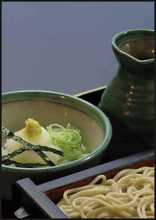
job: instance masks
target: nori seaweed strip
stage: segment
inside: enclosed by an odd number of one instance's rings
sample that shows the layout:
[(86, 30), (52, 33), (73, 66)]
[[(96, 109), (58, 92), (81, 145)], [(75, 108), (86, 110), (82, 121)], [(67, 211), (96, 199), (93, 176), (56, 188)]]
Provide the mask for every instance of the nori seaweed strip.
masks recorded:
[(15, 150), (15, 151), (4, 156), (2, 156), (2, 161), (8, 160), (13, 157), (14, 157), (23, 152), (27, 149), (24, 148), (19, 148), (21, 149)]
[(14, 136), (14, 133), (8, 129), (2, 126), (2, 135), (6, 136), (10, 138)]
[[(2, 156), (2, 162), (5, 163), (8, 161), (12, 161), (10, 160), (13, 156), (14, 157), (19, 154), (25, 151), (27, 149), (22, 148), (20, 149), (19, 149), (11, 153), (4, 156)], [(35, 150), (36, 154), (37, 152), (39, 156), (50, 166), (54, 166), (55, 164), (50, 160), (49, 159), (43, 152), (39, 150)]]
[(24, 146), (25, 150), (31, 150), (29, 149), (36, 151), (36, 150), (40, 150), (52, 152), (57, 154), (61, 156), (63, 156), (63, 152), (61, 150), (46, 146), (38, 145), (34, 145), (22, 139), (22, 138), (15, 135), (14, 134), (13, 132), (8, 129), (4, 127), (2, 127), (2, 133), (3, 135), (11, 138), (16, 141), (20, 143)]
[(22, 139), (22, 138), (15, 135), (14, 134), (13, 132), (8, 129), (4, 127), (2, 127), (2, 133), (3, 135), (13, 139), (14, 140), (18, 142), (24, 146), (22, 148), (15, 151), (9, 154), (2, 157), (3, 164), (10, 160), (10, 158), (11, 158), (21, 153), (26, 150), (34, 150), (49, 166), (53, 166), (55, 165), (41, 150), (48, 151), (61, 155), (63, 155), (63, 152), (54, 148), (52, 148), (45, 146), (38, 145), (34, 145)]
[(40, 150), (35, 150), (36, 154), (37, 152), (39, 156), (50, 166), (55, 166), (55, 165), (44, 153)]
[(3, 164), (8, 165), (14, 165), (18, 167), (22, 167), (26, 168), (26, 167), (30, 168), (41, 167), (48, 167), (47, 164), (34, 163), (30, 164), (32, 163), (21, 163), (14, 161), (13, 161), (9, 159), (7, 161), (6, 159), (3, 163)]

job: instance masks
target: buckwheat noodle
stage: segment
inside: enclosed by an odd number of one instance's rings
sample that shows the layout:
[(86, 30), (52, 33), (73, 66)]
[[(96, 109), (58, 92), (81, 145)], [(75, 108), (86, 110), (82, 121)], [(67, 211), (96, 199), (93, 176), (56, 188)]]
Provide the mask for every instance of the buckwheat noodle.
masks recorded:
[(88, 185), (67, 190), (63, 193), (63, 199), (57, 204), (61, 209), (68, 217), (75, 218), (154, 218), (154, 167), (143, 167), (136, 169), (125, 169), (116, 174), (113, 179), (108, 179), (103, 175), (99, 175), (91, 182)]

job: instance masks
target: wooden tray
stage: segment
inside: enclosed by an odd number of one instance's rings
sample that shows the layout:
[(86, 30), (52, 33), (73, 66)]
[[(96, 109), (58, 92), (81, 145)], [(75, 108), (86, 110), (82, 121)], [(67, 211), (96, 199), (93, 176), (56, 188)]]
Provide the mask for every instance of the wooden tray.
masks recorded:
[[(93, 168), (87, 169), (86, 170), (51, 181), (38, 185), (36, 185), (28, 178), (17, 181), (17, 185), (23, 193), (23, 205), (28, 209), (26, 210), (32, 211), (32, 204), (33, 206), (33, 210), (39, 210), (49, 219), (67, 218), (63, 212), (55, 205), (62, 197), (64, 191), (70, 188), (81, 186), (88, 184), (94, 177), (101, 174), (105, 174), (109, 178), (113, 177), (116, 173), (122, 169), (127, 168), (137, 168), (143, 166), (150, 166), (154, 165), (154, 151), (147, 151), (149, 152), (144, 152), (120, 159), (97, 166)], [(27, 204), (31, 204), (31, 207), (26, 205), (25, 201), (27, 201)]]

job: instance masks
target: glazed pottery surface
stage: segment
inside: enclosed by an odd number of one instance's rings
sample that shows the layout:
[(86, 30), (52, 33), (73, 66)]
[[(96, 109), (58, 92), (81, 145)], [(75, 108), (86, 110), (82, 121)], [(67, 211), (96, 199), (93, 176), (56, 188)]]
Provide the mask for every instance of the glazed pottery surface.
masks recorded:
[(108, 86), (102, 96), (99, 106), (105, 113), (117, 119), (133, 132), (140, 135), (143, 135), (143, 137), (151, 137), (150, 135), (154, 133), (155, 107), (154, 88), (154, 31), (150, 30), (129, 30), (115, 35), (112, 41), (112, 47), (116, 57), (119, 63), (119, 67), (117, 73), (115, 77)]

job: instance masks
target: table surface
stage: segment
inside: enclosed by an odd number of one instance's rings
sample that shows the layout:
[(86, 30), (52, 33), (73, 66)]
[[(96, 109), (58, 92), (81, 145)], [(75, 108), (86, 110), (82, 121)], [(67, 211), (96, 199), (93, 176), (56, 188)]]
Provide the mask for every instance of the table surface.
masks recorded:
[(127, 29), (146, 28), (153, 29), (154, 25), (154, 2), (102, 2), (96, 3), (92, 2), (88, 3), (72, 2), (59, 3), (49, 2), (3, 2), (2, 9), (2, 91), (28, 89), (39, 89), (59, 91), (72, 94), (101, 86), (108, 83), (116, 74), (117, 62), (112, 51), (111, 44), (112, 37), (117, 33)]

